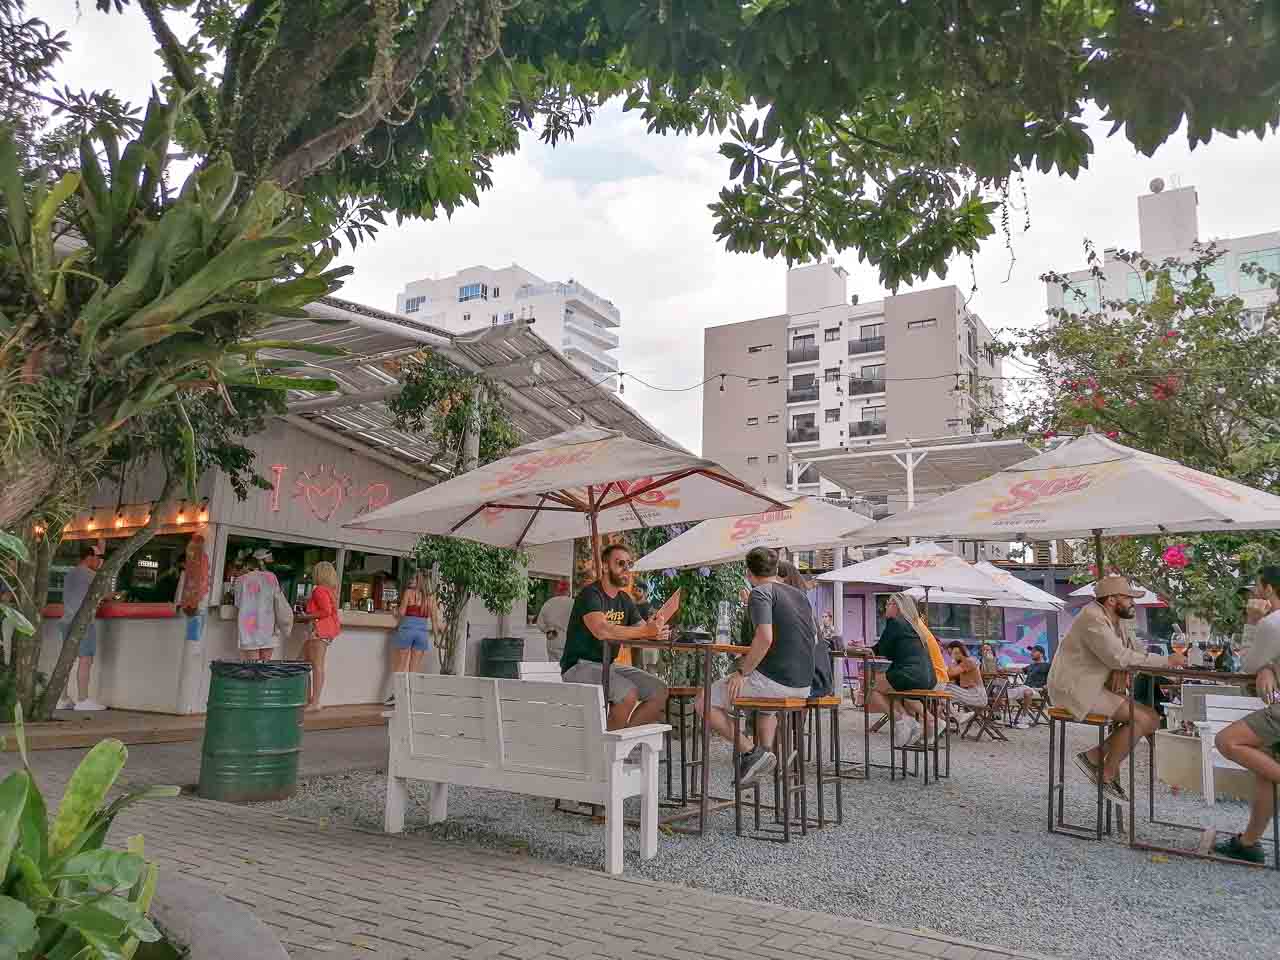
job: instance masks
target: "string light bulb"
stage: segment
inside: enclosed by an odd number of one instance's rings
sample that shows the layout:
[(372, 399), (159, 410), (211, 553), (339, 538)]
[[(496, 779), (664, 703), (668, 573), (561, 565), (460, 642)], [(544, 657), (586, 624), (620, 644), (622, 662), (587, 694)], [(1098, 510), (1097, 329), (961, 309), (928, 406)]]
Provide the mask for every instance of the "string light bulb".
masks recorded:
[(209, 499), (205, 497), (201, 504), (199, 515), (199, 519), (202, 523), (208, 521), (209, 515)]
[(86, 528), (88, 531), (92, 531), (96, 528), (96, 524), (92, 514), (87, 521)]
[(176, 522), (179, 526), (185, 523), (186, 500), (184, 500), (180, 502), (179, 511), (176, 518)]
[(123, 509), (118, 511), (115, 517), (114, 525), (116, 529), (122, 528), (125, 524)]
[(725, 384), (726, 374), (720, 373), (720, 379), (719, 392), (725, 392)]

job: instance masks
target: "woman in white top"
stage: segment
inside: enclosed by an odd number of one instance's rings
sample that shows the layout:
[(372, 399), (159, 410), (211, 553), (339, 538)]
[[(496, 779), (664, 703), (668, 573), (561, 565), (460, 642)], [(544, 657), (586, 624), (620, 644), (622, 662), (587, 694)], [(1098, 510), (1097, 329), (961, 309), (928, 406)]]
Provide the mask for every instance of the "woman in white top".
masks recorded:
[(237, 579), (235, 587), (235, 602), (238, 612), (238, 643), (243, 660), (271, 660), (276, 642), (275, 596), (280, 592), (278, 579), (263, 565), (271, 560), (270, 551), (258, 548), (244, 563), (246, 573)]

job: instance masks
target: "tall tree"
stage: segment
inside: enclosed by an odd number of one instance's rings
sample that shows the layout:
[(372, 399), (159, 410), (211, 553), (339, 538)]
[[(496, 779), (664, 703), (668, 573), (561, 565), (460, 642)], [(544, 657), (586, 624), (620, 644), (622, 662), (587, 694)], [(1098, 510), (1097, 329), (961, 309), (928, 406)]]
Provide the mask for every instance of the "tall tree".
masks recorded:
[[(1122, 251), (1116, 254), (1140, 281), (1138, 297), (1102, 300), (1095, 310), (1081, 304), (1068, 277), (1051, 273), (1043, 278), (1064, 288), (1067, 306), (1050, 311), (1049, 323), (1005, 338), (999, 352), (1015, 356), (1012, 366), (1025, 373), (1002, 422), (987, 424), (1007, 433), (1050, 437), (1093, 429), (1126, 444), (1271, 493), (1280, 494), (1280, 275), (1242, 261), (1241, 269), (1260, 289), (1272, 291), (1268, 306), (1248, 308), (1239, 296), (1217, 290), (1223, 276), (1222, 251), (1199, 247), (1191, 258), (1156, 261)], [(1220, 534), (1116, 538), (1106, 548), (1110, 564), (1166, 597), (1177, 613), (1197, 613), (1227, 631), (1239, 625), (1242, 609), (1237, 587), (1261, 565), (1280, 557), (1280, 534)]]
[[(1030, 168), (1076, 176), (1095, 150), (1081, 117), (1091, 100), (1137, 149), (1149, 154), (1184, 125), (1193, 147), (1217, 133), (1262, 135), (1279, 121), (1280, 46), (1273, 0), (1194, 0), (1157, 4), (1114, 0), (962, 0), (400, 0), (135, 0), (156, 38), (172, 83), (189, 96), (181, 139), (199, 156), (229, 155), (247, 190), (266, 179), (307, 197), (312, 215), (347, 230), (351, 242), (377, 229), (387, 215), (427, 218), (452, 211), (492, 184), (492, 159), (518, 149), (521, 132), (535, 128), (552, 145), (570, 137), (610, 98), (640, 112), (653, 133), (720, 132), (730, 181), (713, 204), (717, 233), (730, 248), (805, 261), (833, 249), (853, 249), (876, 266), (886, 287), (945, 272), (949, 255), (970, 252), (994, 230), (993, 215), (1012, 179)], [(198, 33), (185, 43), (166, 21), (165, 9), (184, 9), (194, 17)], [(122, 11), (130, 0), (98, 0), (99, 9)]]

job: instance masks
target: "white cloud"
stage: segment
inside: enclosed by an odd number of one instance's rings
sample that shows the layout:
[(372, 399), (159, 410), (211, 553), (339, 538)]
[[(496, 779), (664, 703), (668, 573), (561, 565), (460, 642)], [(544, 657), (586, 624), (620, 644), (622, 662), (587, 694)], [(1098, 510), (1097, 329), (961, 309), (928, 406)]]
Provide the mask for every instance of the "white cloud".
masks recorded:
[[(623, 368), (661, 387), (689, 387), (702, 378), (702, 330), (707, 326), (774, 314), (784, 309), (784, 263), (728, 253), (713, 240), (708, 204), (714, 200), (728, 168), (717, 155), (718, 138), (652, 137), (638, 117), (605, 110), (594, 125), (554, 151), (531, 138), (522, 155), (499, 159), (494, 168), (495, 189), (452, 218), (391, 228), (347, 258), (357, 268), (343, 295), (377, 306), (393, 307), (395, 292), (410, 280), (478, 263), (501, 266), (514, 261), (548, 278), (574, 277), (618, 303), (622, 312)], [(1022, 326), (1039, 318), (1044, 310), (1043, 271), (1083, 267), (1082, 239), (1088, 237), (1101, 246), (1137, 246), (1136, 198), (1156, 175), (1199, 188), (1201, 238), (1263, 232), (1280, 227), (1274, 196), (1280, 183), (1280, 141), (1220, 138), (1192, 152), (1177, 138), (1146, 159), (1120, 137), (1106, 138), (1107, 126), (1095, 114), (1090, 129), (1098, 148), (1089, 169), (1075, 181), (1054, 175), (1027, 176), (1031, 230), (1022, 233), (1021, 213), (1013, 212), (1015, 262), (1011, 263), (999, 234), (988, 242), (973, 263), (978, 287), (971, 304), (992, 327)], [(140, 102), (160, 73), (152, 42), (136, 7), (108, 18), (81, 2), (85, 13), (77, 19), (73, 0), (40, 3), (42, 17), (67, 30), (75, 47), (60, 80), (75, 86), (110, 87)], [(659, 392), (628, 381), (625, 398), (663, 430), (697, 450), (701, 443), (701, 391)], [(866, 301), (882, 295), (873, 270), (848, 252), (836, 258), (851, 271), (850, 289)], [(947, 280), (967, 291), (972, 282), (967, 260), (952, 262)]]

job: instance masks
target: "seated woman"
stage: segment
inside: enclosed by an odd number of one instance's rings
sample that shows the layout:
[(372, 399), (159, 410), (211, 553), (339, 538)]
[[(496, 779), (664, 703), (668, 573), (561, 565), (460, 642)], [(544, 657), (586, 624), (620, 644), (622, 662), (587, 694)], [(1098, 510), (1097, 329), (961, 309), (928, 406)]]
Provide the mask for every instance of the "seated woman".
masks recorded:
[(964, 644), (954, 640), (947, 648), (954, 664), (949, 668), (949, 680), (945, 689), (952, 694), (954, 700), (970, 710), (963, 711), (956, 718), (961, 723), (965, 723), (972, 717), (971, 708), (988, 706), (988, 699), (986, 689), (978, 662), (970, 656)]
[(985, 674), (994, 674), (998, 672), (999, 668), (998, 661), (992, 644), (984, 642), (980, 647), (980, 652), (981, 672)]
[[(885, 611), (886, 622), (876, 647), (878, 655), (891, 661), (887, 671), (874, 675), (875, 686), (868, 699), (868, 712), (886, 713), (891, 709), (886, 690), (934, 689), (937, 681), (933, 663), (923, 640), (913, 625), (920, 618), (914, 598), (904, 593), (896, 593), (891, 596)], [(923, 710), (918, 702), (907, 702), (899, 705), (898, 716), (895, 720), (895, 747), (913, 742), (921, 731), (920, 718)]]

